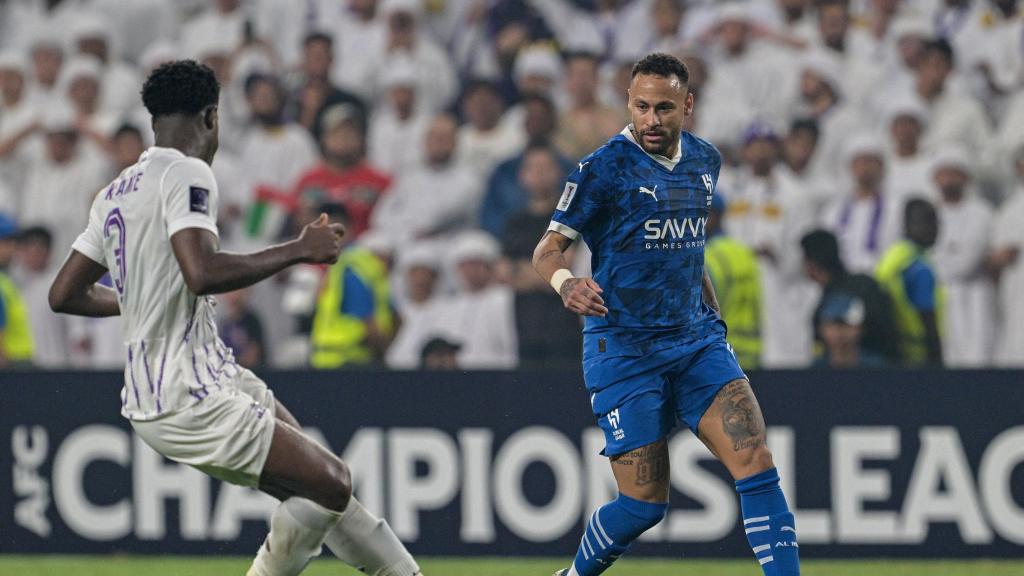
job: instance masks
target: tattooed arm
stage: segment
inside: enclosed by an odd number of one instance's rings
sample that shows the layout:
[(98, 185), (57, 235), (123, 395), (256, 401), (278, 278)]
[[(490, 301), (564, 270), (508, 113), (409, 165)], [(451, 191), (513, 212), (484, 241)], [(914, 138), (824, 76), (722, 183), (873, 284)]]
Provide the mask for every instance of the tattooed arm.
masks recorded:
[[(565, 308), (578, 314), (593, 316), (604, 316), (608, 311), (601, 296), (602, 288), (591, 278), (578, 278), (570, 276), (560, 283), (558, 290)], [(538, 273), (546, 282), (550, 283), (557, 272), (564, 270), (567, 274), (569, 266), (562, 253), (573, 243), (571, 239), (557, 232), (547, 231), (538, 244), (533, 255), (533, 264)]]

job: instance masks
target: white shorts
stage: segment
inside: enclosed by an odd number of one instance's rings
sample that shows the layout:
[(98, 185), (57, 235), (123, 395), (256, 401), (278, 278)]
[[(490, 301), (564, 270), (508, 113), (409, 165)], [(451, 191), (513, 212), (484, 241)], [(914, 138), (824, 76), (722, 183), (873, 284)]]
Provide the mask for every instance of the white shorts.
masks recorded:
[(191, 407), (154, 420), (132, 422), (133, 429), (153, 449), (171, 460), (192, 466), (220, 480), (248, 487), (258, 487), (260, 476), (270, 450), (275, 424), (275, 400), (272, 392), (265, 383), (248, 370), (243, 369), (234, 381), (213, 392)]

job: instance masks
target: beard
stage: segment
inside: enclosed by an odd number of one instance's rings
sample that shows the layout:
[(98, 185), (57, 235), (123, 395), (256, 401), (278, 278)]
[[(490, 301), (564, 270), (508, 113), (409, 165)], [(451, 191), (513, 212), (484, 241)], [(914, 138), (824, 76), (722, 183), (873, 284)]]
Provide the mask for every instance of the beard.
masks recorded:
[[(644, 130), (634, 128), (633, 132), (636, 140), (644, 150), (650, 154), (653, 154), (665, 156), (673, 143), (673, 138), (669, 131), (661, 127)], [(657, 143), (648, 143), (644, 138), (649, 135), (656, 136), (662, 137)]]

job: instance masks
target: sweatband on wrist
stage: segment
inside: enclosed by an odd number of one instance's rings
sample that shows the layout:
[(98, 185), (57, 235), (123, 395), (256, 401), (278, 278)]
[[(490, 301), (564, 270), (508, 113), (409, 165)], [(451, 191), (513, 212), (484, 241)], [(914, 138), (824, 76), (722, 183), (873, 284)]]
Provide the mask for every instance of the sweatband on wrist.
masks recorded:
[(564, 282), (569, 279), (574, 277), (572, 273), (567, 269), (563, 268), (556, 271), (551, 277), (550, 284), (556, 293), (560, 293), (561, 288)]

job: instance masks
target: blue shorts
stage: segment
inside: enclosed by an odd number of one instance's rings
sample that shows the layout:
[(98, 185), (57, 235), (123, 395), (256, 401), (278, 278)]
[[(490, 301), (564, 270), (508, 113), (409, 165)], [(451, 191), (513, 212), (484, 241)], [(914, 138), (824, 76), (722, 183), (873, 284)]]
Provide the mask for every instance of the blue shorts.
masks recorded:
[(650, 351), (643, 355), (622, 355), (605, 357), (601, 354), (588, 354), (584, 362), (585, 383), (591, 395), (592, 408), (606, 439), (606, 447), (602, 453), (608, 456), (618, 455), (655, 442), (668, 436), (680, 422), (686, 425), (697, 435), (699, 422), (719, 391), (729, 382), (746, 377), (723, 333), (716, 332), (700, 340)]

